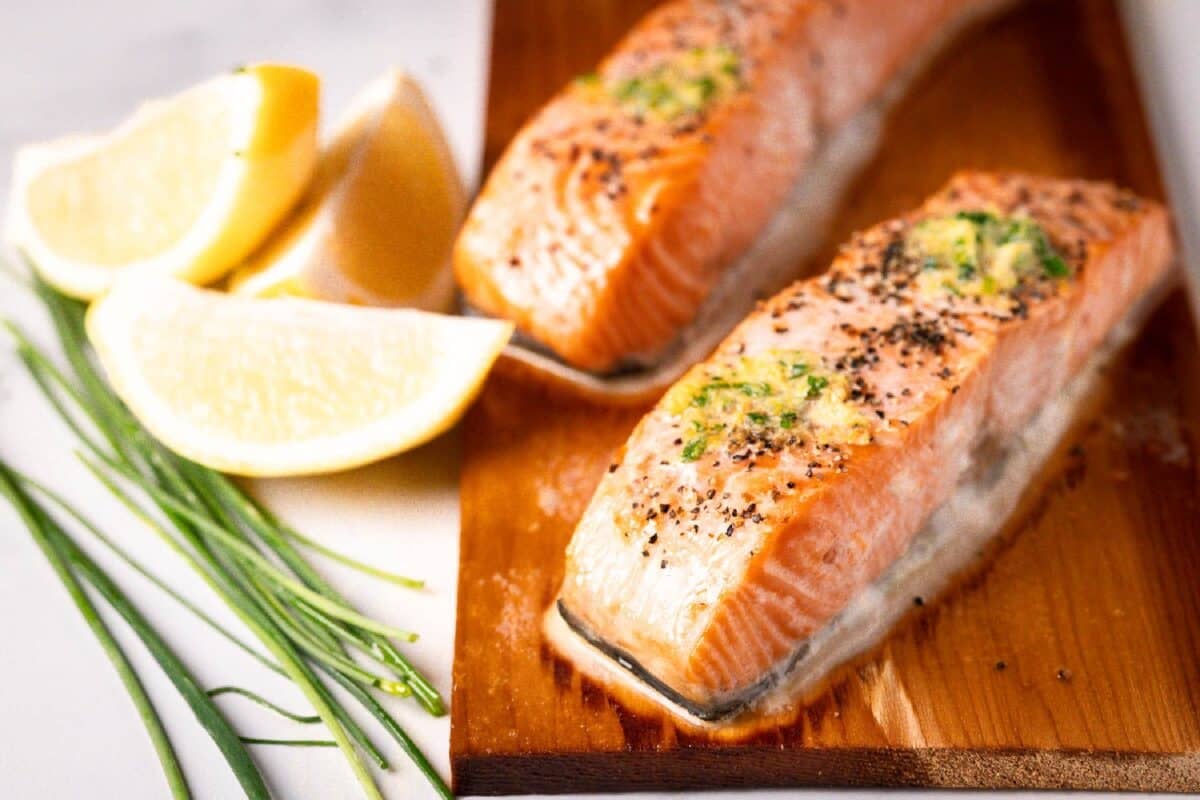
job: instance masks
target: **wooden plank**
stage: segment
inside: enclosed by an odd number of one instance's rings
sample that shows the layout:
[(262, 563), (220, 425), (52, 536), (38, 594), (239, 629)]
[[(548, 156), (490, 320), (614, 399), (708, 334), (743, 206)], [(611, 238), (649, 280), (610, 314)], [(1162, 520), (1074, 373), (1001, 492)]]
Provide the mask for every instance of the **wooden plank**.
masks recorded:
[(638, 19), (657, 4), (656, 0), (495, 0), (489, 94), (485, 138), (485, 168), (490, 168), (519, 127), (535, 111), (570, 79), (591, 69)]
[[(457, 790), (481, 794), (733, 786), (878, 785), (1200, 790), (1200, 488), (1196, 426), (1200, 421), (1200, 355), (1185, 301), (1176, 293), (1107, 374), (1104, 390), (1008, 522), (995, 553), (943, 599), (916, 610), (875, 652), (844, 669), (795, 721), (731, 746), (681, 731), (668, 719), (625, 708), (556, 657), (541, 640), (540, 617), (558, 589), (563, 548), (609, 456), (640, 416), (637, 410), (602, 408), (496, 374), (465, 423), (459, 604), (452, 710), (451, 760)], [(1108, 3), (1077, 1), (1025, 5), (951, 48), (890, 118), (884, 148), (847, 196), (826, 244), (826, 254), (852, 230), (912, 207), (960, 167), (1004, 168), (1112, 179), (1152, 196), (1162, 193), (1114, 11)], [(520, 121), (570, 76), (588, 68), (644, 9), (646, 2), (543, 3), (502, 0), (497, 5), (488, 135), (493, 159)]]

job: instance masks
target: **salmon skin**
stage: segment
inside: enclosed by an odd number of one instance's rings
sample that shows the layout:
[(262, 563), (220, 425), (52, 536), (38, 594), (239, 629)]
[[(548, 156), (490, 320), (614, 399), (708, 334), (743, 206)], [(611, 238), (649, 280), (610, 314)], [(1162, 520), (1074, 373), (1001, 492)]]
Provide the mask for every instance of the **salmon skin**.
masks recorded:
[[(568, 625), (606, 655), (693, 716), (709, 721), (737, 714), (810, 663), (827, 672), (857, 626), (880, 627), (874, 603), (904, 590), (915, 559), (935, 566), (951, 549), (978, 551), (968, 528), (994, 534), (1038, 464), (1024, 449), (1047, 453), (1069, 424), (1049, 418), (1065, 393), (1085, 394), (1078, 381), (1139, 309), (1158, 296), (1172, 274), (1173, 245), (1164, 208), (1103, 183), (963, 172), (916, 211), (853, 236), (824, 276), (795, 284), (763, 304), (734, 330), (708, 360), (693, 367), (638, 425), (604, 475), (569, 544), (557, 608)], [(996, 470), (1007, 454), (1016, 471), (995, 496)]]
[[(752, 307), (755, 288), (768, 283), (773, 292), (795, 277), (801, 248), (815, 244), (821, 225), (809, 236), (783, 236), (765, 252), (747, 253), (786, 205), (840, 132), (851, 138), (873, 138), (855, 119), (893, 94), (898, 83), (964, 24), (1004, 4), (1003, 0), (678, 0), (664, 4), (639, 24), (593, 74), (582, 76), (565, 88), (518, 133), (490, 175), (461, 232), (454, 253), (455, 275), (470, 307), (515, 321), (526, 342), (580, 370), (603, 375), (650, 368), (673, 356), (686, 367), (705, 355)], [(707, 346), (690, 358), (681, 352), (695, 336), (709, 336)], [(829, 184), (849, 177), (823, 176), (819, 202), (831, 205)], [(826, 211), (807, 202), (802, 216), (815, 217)], [(869, 148), (859, 145), (860, 154), (843, 156), (847, 163), (863, 160)]]

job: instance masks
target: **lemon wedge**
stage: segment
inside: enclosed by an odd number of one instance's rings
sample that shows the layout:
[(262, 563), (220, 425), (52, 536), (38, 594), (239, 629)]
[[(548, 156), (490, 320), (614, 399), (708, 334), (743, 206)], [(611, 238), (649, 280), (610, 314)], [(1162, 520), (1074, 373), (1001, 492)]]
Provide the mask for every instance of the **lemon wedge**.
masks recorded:
[(367, 463), (421, 444), (452, 426), (470, 403), (513, 329), (507, 322), (446, 316), (417, 310), (366, 308), (293, 298), (263, 300), (205, 290), (166, 276), (132, 276), (118, 280), (110, 291), (89, 308), (86, 330), (114, 390), (153, 434), (177, 453), (214, 469), (249, 476), (279, 476), (329, 472)]
[(103, 293), (119, 273), (132, 270), (173, 275), (200, 283), (214, 280), (245, 259), (298, 200), (315, 165), (319, 81), (310, 71), (284, 65), (257, 65), (212, 79), (169, 99), (148, 103), (114, 131), (100, 136), (78, 136), (22, 149), (16, 158), (6, 238), (27, 252), (47, 281), (69, 294), (89, 300)]
[(320, 157), (315, 178), (301, 206), (249, 263), (234, 274), (230, 289), (236, 293), (263, 296), (298, 296), (369, 305), (399, 305), (446, 311), (453, 298), (453, 281), (449, 264), (454, 238), (465, 211), (466, 195), (438, 121), (419, 85), (401, 71), (391, 71), (369, 85), (353, 102)]

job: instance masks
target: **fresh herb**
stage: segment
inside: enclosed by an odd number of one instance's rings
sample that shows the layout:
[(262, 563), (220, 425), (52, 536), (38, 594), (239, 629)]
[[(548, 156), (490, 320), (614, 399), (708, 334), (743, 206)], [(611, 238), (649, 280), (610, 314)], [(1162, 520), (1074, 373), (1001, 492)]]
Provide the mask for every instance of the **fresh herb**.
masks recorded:
[(1042, 261), (1043, 270), (1046, 276), (1053, 278), (1063, 278), (1067, 277), (1071, 274), (1071, 270), (1062, 257), (1055, 253), (1043, 256)]
[(1020, 217), (1005, 218), (989, 211), (967, 210), (950, 215), (930, 218), (917, 223), (907, 237), (906, 250), (924, 273), (917, 280), (926, 292), (946, 291), (956, 296), (989, 297), (1012, 290), (1029, 277), (1039, 275), (1050, 278), (1064, 278), (1072, 274), (1069, 265), (1053, 248), (1043, 228), (1031, 219)]
[(749, 397), (763, 397), (770, 396), (773, 392), (772, 386), (768, 383), (764, 382), (740, 382), (733, 385), (736, 388), (743, 394)]
[(978, 226), (982, 226), (997, 221), (997, 217), (992, 213), (985, 211), (974, 211), (968, 210), (966, 211), (960, 211), (955, 214), (956, 219), (965, 220), (971, 222)]
[(699, 436), (692, 439), (684, 446), (681, 457), (683, 462), (693, 462), (700, 458), (704, 453), (707, 447), (707, 438), (703, 436)]
[[(672, 387), (663, 398), (662, 408), (675, 418), (682, 434), (677, 444), (684, 453), (684, 461), (694, 461), (699, 455), (727, 444), (733, 453), (746, 447), (780, 449), (803, 441), (789, 431), (811, 425), (816, 440), (857, 442), (867, 431), (866, 418), (849, 407), (844, 377), (823, 367), (820, 355), (805, 350), (769, 350), (753, 355), (740, 354), (717, 367), (701, 368)], [(811, 407), (819, 401), (823, 408)]]
[(711, 76), (705, 75), (696, 79), (693, 83), (699, 93), (701, 102), (706, 103), (716, 94), (718, 86), (716, 80)]
[[(65, 534), (54, 519), (34, 500), (16, 474), (0, 461), (0, 490), (17, 512), (96, 638), (105, 654), (116, 670), (137, 710), (150, 737), (166, 778), (173, 798), (190, 798), (191, 794), (176, 755), (156, 710), (128, 659), (82, 586), (76, 572), (72, 567), (64, 547)], [(235, 770), (248, 766), (242, 785), (248, 796), (266, 797), (265, 784), (259, 793), (262, 777), (247, 756), (243, 760), (240, 756), (230, 762)], [(231, 728), (227, 731), (232, 738), (225, 742), (237, 742)]]
[[(412, 696), (430, 714), (446, 713), (439, 693), (398, 650), (392, 639), (411, 640), (416, 636), (361, 615), (321, 577), (296, 548), (305, 545), (340, 562), (401, 585), (418, 586), (420, 582), (373, 568), (330, 550), (292, 530), (224, 476), (172, 453), (151, 436), (109, 388), (91, 358), (83, 326), (84, 307), (35, 278), (32, 286), (51, 317), (70, 369), (65, 372), (10, 323), (20, 357), (46, 398), (83, 443), (83, 462), (105, 487), (190, 565), (270, 653), (270, 659), (226, 630), (126, 554), (58, 496), (0, 464), (0, 489), (19, 512), (65, 584), (80, 575), (135, 629), (216, 742), (250, 797), (269, 796), (259, 773), (224, 717), (148, 623), (45, 510), (33, 502), (30, 493), (39, 491), (186, 608), (274, 670), (288, 676), (304, 694), (331, 735), (331, 740), (247, 740), (251, 742), (340, 747), (367, 797), (381, 797), (363, 756), (388, 770), (388, 762), (318, 673), (342, 688), (386, 729), (443, 798), (452, 794), (414, 742), (369, 692), (374, 689), (396, 696)], [(173, 755), (141, 692), (125, 676), (128, 666), (110, 653), (152, 736), (176, 797), (187, 797), (186, 787), (171, 768)], [(95, 612), (76, 600), (86, 619)], [(351, 654), (370, 660), (373, 667), (362, 666)]]
[(241, 741), (246, 744), (265, 745), (277, 745), (299, 747), (338, 747), (337, 743), (329, 740), (280, 739), (245, 737), (241, 737)]
[(612, 94), (619, 100), (625, 101), (635, 97), (641, 92), (643, 83), (640, 78), (634, 77), (617, 83), (612, 90)]
[(226, 694), (234, 694), (244, 697), (282, 717), (303, 724), (318, 724), (322, 721), (318, 715), (304, 715), (289, 711), (254, 692), (237, 686), (221, 686), (207, 691), (208, 696), (213, 698)]
[(577, 77), (574, 82), (589, 96), (597, 98), (610, 98), (639, 118), (647, 114), (669, 121), (683, 116), (699, 114), (711, 104), (742, 86), (740, 59), (732, 49), (722, 46), (693, 48), (654, 65), (645, 71), (622, 77), (607, 78), (591, 73)]

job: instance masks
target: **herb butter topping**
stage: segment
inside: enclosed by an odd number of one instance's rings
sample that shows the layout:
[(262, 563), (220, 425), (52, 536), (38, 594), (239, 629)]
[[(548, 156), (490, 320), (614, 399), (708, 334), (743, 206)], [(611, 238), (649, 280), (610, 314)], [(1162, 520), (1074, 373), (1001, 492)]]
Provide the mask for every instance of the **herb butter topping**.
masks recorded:
[(591, 73), (576, 78), (576, 86), (591, 97), (614, 99), (626, 112), (638, 117), (651, 116), (666, 120), (704, 112), (714, 103), (743, 87), (740, 58), (730, 47), (719, 46), (692, 48), (637, 74), (611, 79)]
[(906, 255), (921, 265), (917, 283), (922, 294), (929, 296), (947, 292), (956, 296), (995, 298), (1001, 305), (1008, 302), (1006, 295), (1028, 277), (1065, 278), (1071, 275), (1070, 267), (1052, 247), (1041, 227), (1028, 218), (999, 216), (989, 211), (961, 211), (952, 215), (930, 218), (915, 224), (905, 242)]
[[(678, 421), (678, 459), (687, 463), (719, 450), (732, 456), (785, 449), (870, 443), (876, 426), (885, 418), (874, 390), (860, 373), (879, 361), (881, 346), (894, 350), (900, 367), (932, 368), (940, 380), (953, 381), (955, 372), (944, 365), (926, 364), (925, 351), (940, 361), (942, 346), (953, 337), (957, 324), (940, 314), (916, 309), (890, 327), (863, 330), (856, 347), (824, 357), (813, 352), (776, 347), (753, 355), (733, 355), (696, 368), (665, 395), (663, 408)], [(920, 220), (886, 249), (883, 261), (899, 260), (906, 266), (897, 271), (890, 265), (885, 271), (896, 284), (907, 283), (923, 298), (944, 297), (987, 309), (1000, 320), (1023, 315), (1029, 300), (1044, 296), (1044, 284), (1072, 277), (1072, 270), (1037, 223), (1023, 216), (1005, 217), (989, 211), (967, 210)], [(836, 271), (827, 282), (826, 290), (839, 299), (852, 278)], [(786, 332), (787, 325), (774, 325), (772, 330)], [(844, 333), (852, 327), (844, 323), (838, 329)], [(804, 305), (797, 294), (796, 311)]]
[(824, 367), (819, 356), (808, 352), (774, 350), (750, 356), (744, 356), (725, 364), (710, 364), (696, 370), (673, 387), (664, 400), (666, 411), (680, 419), (685, 435), (679, 441), (681, 461), (691, 462), (717, 447), (734, 453), (750, 444), (765, 445), (773, 449), (798, 445), (807, 438), (817, 443), (867, 443), (870, 438), (868, 419), (849, 399), (851, 389), (845, 376)]

